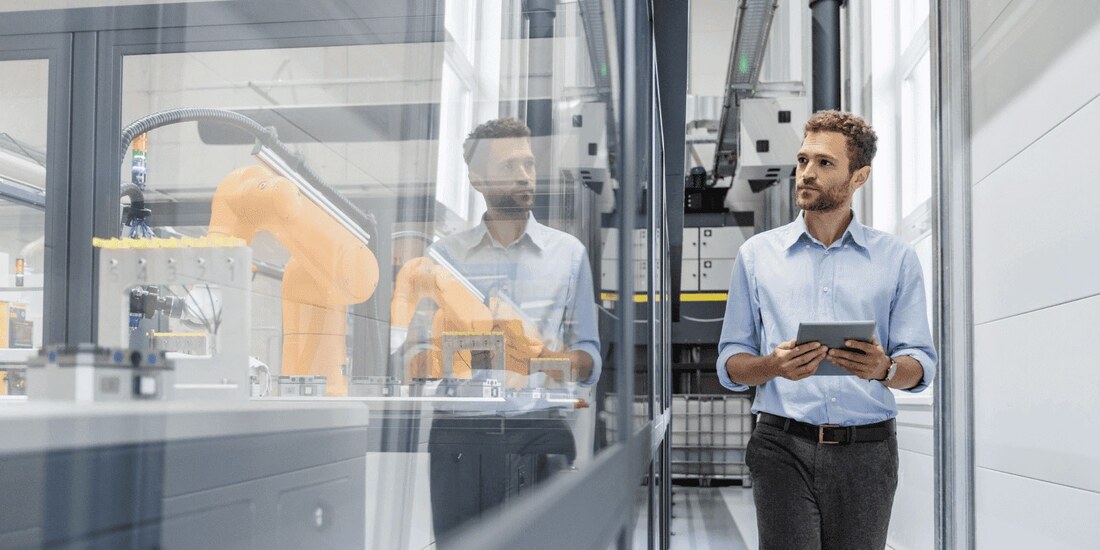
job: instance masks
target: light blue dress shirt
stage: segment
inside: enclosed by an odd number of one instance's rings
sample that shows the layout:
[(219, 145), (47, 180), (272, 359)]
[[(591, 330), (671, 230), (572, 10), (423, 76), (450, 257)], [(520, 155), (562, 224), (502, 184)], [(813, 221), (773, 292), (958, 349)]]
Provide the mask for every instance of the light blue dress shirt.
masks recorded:
[[(907, 391), (920, 392), (934, 379), (937, 357), (928, 326), (922, 270), (913, 248), (895, 236), (864, 226), (854, 219), (841, 238), (828, 247), (810, 235), (802, 213), (793, 223), (752, 237), (740, 249), (733, 269), (720, 342), (716, 369), (722, 385), (734, 391), (747, 390), (747, 386), (732, 382), (725, 367), (728, 359), (737, 354), (767, 355), (780, 344), (795, 338), (800, 322), (875, 320), (877, 340), (891, 358), (908, 355), (920, 362), (924, 372), (919, 385)], [(865, 381), (853, 376), (812, 376), (796, 382), (779, 377), (759, 385), (752, 411), (774, 414), (813, 424), (861, 425), (885, 420), (898, 415), (892, 391), (878, 381)]]
[(444, 238), (432, 245), (432, 249), (439, 252), (485, 296), (503, 296), (509, 298), (537, 327), (545, 343), (557, 342), (569, 351), (584, 351), (592, 357), (593, 367), (589, 379), (577, 382), (582, 386), (589, 386), (598, 381), (602, 367), (593, 280), (586, 249), (578, 239), (567, 233), (542, 225), (530, 213), (525, 231), (519, 239), (507, 246), (501, 245), (490, 235), (484, 221), (470, 229)]

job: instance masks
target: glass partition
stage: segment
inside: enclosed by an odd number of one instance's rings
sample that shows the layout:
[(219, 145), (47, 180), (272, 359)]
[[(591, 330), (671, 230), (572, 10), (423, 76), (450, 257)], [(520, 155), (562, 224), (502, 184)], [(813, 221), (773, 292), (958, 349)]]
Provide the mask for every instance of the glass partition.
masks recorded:
[(43, 340), (45, 257), (46, 162), (49, 61), (45, 59), (0, 60), (0, 125), (0, 395), (20, 395), (26, 390), (21, 368), (8, 371), (8, 367), (21, 366), (34, 349), (41, 347)]
[[(616, 369), (611, 357), (619, 316), (617, 205), (623, 190), (612, 174), (615, 125), (603, 17), (584, 12), (595, 3), (447, 2), (431, 17), (394, 18), (392, 28), (430, 27), (416, 39), (379, 35), (309, 41), (264, 40), (191, 43), (165, 39), (143, 52), (122, 34), (120, 123), (125, 149), (119, 171), (121, 202), (117, 241), (99, 242), (101, 267), (144, 258), (151, 274), (117, 287), (131, 297), (111, 319), (128, 319), (124, 331), (106, 331), (101, 310), (100, 344), (161, 351), (176, 366), (175, 400), (237, 394), (244, 379), (251, 404), (288, 410), (331, 406), (369, 414), (355, 441), (363, 449), (360, 492), (366, 527), (323, 543), (381, 548), (445, 547), (451, 536), (564, 476), (581, 474), (613, 437), (615, 376), (637, 376), (638, 427), (652, 416), (646, 399), (654, 363), (647, 299), (637, 307), (638, 364)], [(661, 274), (660, 258), (647, 257), (646, 218), (638, 218), (635, 296), (647, 297), (649, 264)], [(204, 260), (209, 268), (233, 260), (248, 262), (244, 278), (183, 269)], [(334, 478), (332, 490), (311, 485), (321, 502), (332, 501), (343, 488)], [(161, 540), (188, 540), (165, 522)], [(347, 509), (321, 504), (307, 512), (347, 514)], [(340, 422), (320, 422), (318, 434), (341, 428)], [(184, 277), (166, 280), (174, 265)]]

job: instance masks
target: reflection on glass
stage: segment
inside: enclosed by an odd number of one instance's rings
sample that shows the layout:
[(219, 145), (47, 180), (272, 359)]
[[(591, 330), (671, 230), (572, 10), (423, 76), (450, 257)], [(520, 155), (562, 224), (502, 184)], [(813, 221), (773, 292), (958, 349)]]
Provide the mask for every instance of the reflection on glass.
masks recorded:
[[(409, 378), (418, 384), (435, 385), (435, 396), (505, 397), (496, 412), (490, 403), (478, 407), (491, 415), (462, 415), (466, 407), (439, 406), (430, 433), (432, 511), (436, 536), (442, 537), (513, 494), (549, 479), (555, 472), (571, 467), (577, 456), (571, 427), (551, 397), (568, 398), (574, 385), (591, 386), (599, 379), (601, 361), (593, 282), (586, 249), (574, 236), (541, 224), (532, 213), (536, 200), (536, 160), (530, 144), (530, 129), (520, 120), (505, 118), (486, 122), (472, 131), (462, 147), (471, 185), (483, 198), (487, 210), (475, 227), (442, 238), (429, 248), (427, 257), (412, 260), (398, 272), (393, 310), (394, 343), (402, 343), (398, 354), (407, 359)], [(434, 306), (414, 311), (426, 299)]]
[(48, 60), (21, 60), (0, 62), (0, 127), (0, 395), (26, 393), (21, 369), (8, 371), (6, 367), (22, 364), (31, 349), (41, 347), (44, 315), (43, 294), (45, 259), (45, 233)]
[(177, 250), (218, 238), (202, 256), (208, 267), (233, 258), (247, 276), (241, 279), (189, 272), (185, 282), (144, 279), (116, 284), (124, 317), (111, 319), (130, 338), (116, 343), (162, 351), (176, 365), (176, 397), (238, 391), (253, 399), (250, 405), (349, 413), (343, 423), (298, 424), (317, 433), (343, 429), (369, 410), (370, 437), (356, 437), (364, 479), (357, 500), (365, 505), (367, 547), (422, 548), (479, 519), (485, 511), (543, 487), (562, 471), (583, 470), (609, 435), (614, 371), (603, 369), (618, 318), (617, 276), (602, 276), (598, 287), (591, 265), (617, 270), (615, 188), (608, 171), (611, 118), (607, 63), (593, 64), (578, 3), (556, 5), (552, 11), (522, 12), (515, 3), (447, 2), (438, 41), (124, 55), (122, 65), (122, 126), (132, 133), (119, 169), (124, 209), (118, 236), (150, 265), (166, 266)]

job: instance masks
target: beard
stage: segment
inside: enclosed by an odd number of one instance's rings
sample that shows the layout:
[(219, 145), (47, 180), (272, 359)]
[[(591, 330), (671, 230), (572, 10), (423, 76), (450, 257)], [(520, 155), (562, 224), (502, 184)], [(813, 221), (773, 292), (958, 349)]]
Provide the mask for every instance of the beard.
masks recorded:
[(804, 189), (803, 184), (799, 184), (796, 188), (796, 205), (801, 209), (805, 211), (816, 212), (826, 212), (833, 211), (843, 206), (846, 202), (847, 197), (843, 193), (841, 189), (835, 187), (830, 189), (816, 185), (816, 182), (809, 182), (813, 192), (816, 192), (816, 197), (808, 198), (804, 198), (802, 194), (804, 190), (808, 191), (811, 189)]
[(522, 192), (496, 194), (491, 196), (485, 195), (487, 205), (501, 216), (509, 218), (525, 218), (530, 211), (533, 205), (533, 191), (526, 191)]

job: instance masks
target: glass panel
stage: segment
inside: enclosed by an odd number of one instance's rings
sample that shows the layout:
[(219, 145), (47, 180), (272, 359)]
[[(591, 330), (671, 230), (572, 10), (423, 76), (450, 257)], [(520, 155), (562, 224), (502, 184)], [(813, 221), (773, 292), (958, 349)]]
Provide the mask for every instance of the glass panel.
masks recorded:
[(929, 2), (921, 0), (903, 0), (899, 6), (899, 28), (900, 32), (898, 36), (902, 49), (912, 39), (919, 28), (927, 20), (929, 11)]
[(20, 394), (24, 392), (22, 369), (7, 372), (6, 367), (24, 363), (31, 350), (42, 346), (45, 245), (45, 203), (48, 85), (49, 60), (26, 60), (0, 61), (0, 150), (0, 394)]
[(177, 3), (194, 3), (213, 2), (219, 0), (7, 0), (0, 5), (0, 12), (13, 12), (34, 10), (38, 11), (45, 10), (122, 6)]
[[(119, 300), (101, 309), (100, 345), (160, 351), (175, 367), (174, 400), (238, 400), (245, 405), (211, 418), (222, 422), (265, 409), (299, 416), (261, 421), (296, 451), (271, 454), (282, 460), (301, 454), (301, 465), (267, 467), (244, 447), (211, 445), (211, 457), (236, 463), (229, 477), (270, 488), (294, 477), (292, 505), (253, 495), (244, 499), (260, 509), (288, 510), (290, 527), (308, 517), (310, 547), (424, 548), (476, 522), (483, 515), (585, 467), (615, 434), (614, 373), (638, 374), (638, 422), (648, 420), (648, 303), (638, 303), (638, 364), (617, 370), (610, 358), (618, 322), (618, 270), (617, 185), (609, 175), (611, 112), (606, 60), (595, 57), (580, 3), (548, 4), (551, 11), (520, 11), (525, 2), (445, 2), (431, 22), (438, 40), (404, 42), (388, 36), (364, 36), (360, 45), (280, 47), (274, 36), (268, 48), (190, 51), (178, 44), (156, 44), (156, 53), (125, 55), (122, 64), (121, 125), (133, 134), (118, 175), (125, 191), (118, 241), (101, 242), (101, 261)], [(226, 527), (222, 535), (267, 540), (263, 520)], [(164, 462), (165, 480), (184, 475), (187, 451), (171, 449)], [(165, 547), (195, 535), (166, 519), (159, 536)], [(197, 509), (201, 499), (186, 490), (170, 513)], [(237, 512), (225, 484), (216, 486), (229, 516)], [(425, 19), (412, 16), (392, 28), (413, 28)], [(642, 228), (638, 260), (646, 267), (646, 239)], [(644, 269), (639, 291), (647, 289)]]
[(902, 155), (901, 210), (903, 218), (913, 212), (916, 208), (930, 199), (933, 185), (931, 148), (932, 144), (931, 130), (932, 116), (931, 112), (930, 57), (927, 50), (910, 74), (905, 78), (902, 88), (902, 109), (901, 126), (902, 150), (910, 153)]

